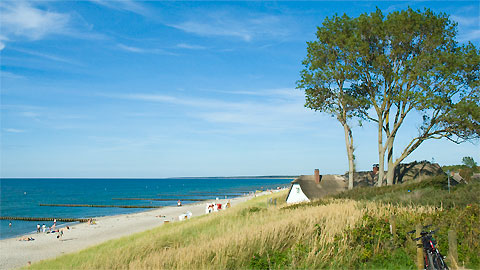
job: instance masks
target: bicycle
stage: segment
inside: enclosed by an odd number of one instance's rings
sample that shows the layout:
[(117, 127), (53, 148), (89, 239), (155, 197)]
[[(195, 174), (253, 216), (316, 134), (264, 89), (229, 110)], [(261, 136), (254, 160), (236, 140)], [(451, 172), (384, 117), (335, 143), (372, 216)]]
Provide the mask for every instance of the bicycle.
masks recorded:
[[(427, 231), (422, 230), (420, 233), (420, 237), (413, 239), (415, 241), (421, 240), (422, 244), (418, 244), (418, 247), (423, 247), (424, 267), (425, 270), (447, 270), (449, 269), (446, 264), (444, 260), (444, 256), (442, 256), (440, 252), (436, 247), (436, 242), (432, 235), (436, 232), (436, 230), (432, 231), (433, 230)], [(416, 233), (416, 229), (407, 233), (411, 234)], [(422, 228), (425, 229), (432, 225), (427, 225)]]

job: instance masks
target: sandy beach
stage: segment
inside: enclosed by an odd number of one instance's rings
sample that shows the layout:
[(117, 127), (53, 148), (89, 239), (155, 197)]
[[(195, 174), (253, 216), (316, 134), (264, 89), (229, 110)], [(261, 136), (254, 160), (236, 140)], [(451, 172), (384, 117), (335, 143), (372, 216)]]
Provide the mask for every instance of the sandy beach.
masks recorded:
[[(192, 213), (193, 217), (205, 214), (205, 207), (206, 203), (211, 201), (201, 202), (202, 203), (187, 204), (180, 207), (172, 206), (138, 213), (122, 215), (102, 217), (96, 218), (96, 225), (90, 225), (86, 223), (82, 223), (71, 226), (64, 234), (62, 238), (57, 239), (57, 234), (51, 234), (37, 233), (26, 235), (34, 238), (34, 241), (19, 241), (19, 237), (0, 240), (0, 269), (13, 269), (28, 265), (29, 262), (33, 263), (42, 260), (56, 257), (61, 255), (78, 251), (101, 243), (107, 241), (151, 229), (163, 225), (165, 220), (179, 222), (178, 216), (188, 211)], [(253, 195), (230, 199), (232, 207), (240, 203), (253, 198)], [(229, 200), (222, 199), (217, 202), (224, 204)]]

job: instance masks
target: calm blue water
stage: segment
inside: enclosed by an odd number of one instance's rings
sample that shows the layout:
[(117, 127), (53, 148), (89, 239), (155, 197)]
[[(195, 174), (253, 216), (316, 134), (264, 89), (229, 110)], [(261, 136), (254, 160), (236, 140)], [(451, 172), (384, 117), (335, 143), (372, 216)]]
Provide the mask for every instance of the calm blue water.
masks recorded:
[[(109, 205), (155, 205), (162, 206), (175, 205), (177, 201), (126, 201), (112, 200), (112, 198), (128, 197), (143, 198), (190, 198), (209, 199), (216, 198), (215, 194), (209, 197), (194, 195), (202, 192), (206, 193), (217, 192), (221, 193), (255, 191), (253, 190), (287, 186), (292, 179), (250, 179), (196, 178), (194, 179), (0, 179), (0, 216), (43, 217), (84, 218), (112, 215), (124, 214), (143, 211), (152, 209), (97, 208), (91, 207), (57, 207), (39, 206), (39, 203), (58, 204), (86, 204)], [(9, 220), (0, 220), (0, 239), (8, 238), (36, 231), (37, 222), (12, 220), (12, 227), (9, 226)], [(51, 226), (54, 222), (39, 222)], [(193, 194), (187, 197), (174, 196), (178, 195)], [(169, 196), (159, 196), (159, 194), (169, 194)], [(58, 226), (63, 224), (57, 221)]]

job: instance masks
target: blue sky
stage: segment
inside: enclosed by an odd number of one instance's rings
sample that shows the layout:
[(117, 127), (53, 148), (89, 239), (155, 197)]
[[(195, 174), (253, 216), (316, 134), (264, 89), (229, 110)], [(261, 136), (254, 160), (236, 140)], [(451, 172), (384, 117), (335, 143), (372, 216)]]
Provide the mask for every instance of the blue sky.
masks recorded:
[[(386, 13), (407, 8), (430, 8), (436, 12), (447, 12), (458, 24), (458, 41), (480, 44), (480, 4), (476, 1), (439, 2), (345, 2), (329, 1), (307, 2), (202, 2), (68, 1), (7, 1), (0, 2), (1, 138), (1, 177), (150, 177), (308, 174), (318, 167), (322, 173), (344, 173), (348, 168), (342, 128), (333, 118), (304, 108), (304, 94), (295, 88), (306, 52), (306, 41), (314, 40), (316, 28), (327, 16), (346, 13), (351, 16), (375, 10), (376, 6)], [(471, 156), (480, 161), (479, 145), (470, 143), (458, 145), (441, 140), (425, 142), (407, 160), (432, 160), (444, 164), (459, 164), (463, 156)], [(374, 125), (366, 123), (361, 127), (355, 126), (354, 131), (358, 169), (367, 170), (378, 161)], [(412, 116), (401, 131), (397, 140), (398, 150), (416, 133), (417, 121)]]

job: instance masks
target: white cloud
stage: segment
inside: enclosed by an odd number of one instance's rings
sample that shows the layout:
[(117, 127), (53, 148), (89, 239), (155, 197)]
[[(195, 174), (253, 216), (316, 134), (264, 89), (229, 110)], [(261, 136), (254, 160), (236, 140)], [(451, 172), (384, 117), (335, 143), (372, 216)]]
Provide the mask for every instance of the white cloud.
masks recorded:
[(41, 115), (35, 112), (27, 111), (26, 112), (22, 112), (21, 115), (25, 117), (32, 118), (36, 118)]
[(122, 95), (110, 96), (113, 97), (125, 99), (138, 100), (154, 102), (161, 102), (178, 104), (181, 103), (180, 100), (174, 97), (165, 95), (147, 94), (124, 94), (126, 95)]
[(459, 34), (458, 39), (458, 41), (462, 42), (466, 42), (480, 39), (480, 29), (474, 29), (476, 30), (466, 31), (462, 32), (464, 33)]
[(40, 40), (52, 35), (60, 35), (83, 39), (106, 39), (104, 35), (92, 32), (89, 26), (85, 31), (79, 30), (74, 27), (74, 20), (78, 15), (72, 17), (70, 14), (57, 12), (40, 8), (27, 1), (4, 1), (0, 3), (0, 29), (1, 33), (0, 38), (0, 50), (4, 49), (6, 41), (26, 39), (29, 40)]
[(42, 53), (40, 52), (16, 48), (13, 50), (20, 52), (31, 55), (36, 56), (47, 59), (55, 61), (60, 62), (71, 64), (74, 64), (78, 65), (78, 63), (72, 60), (61, 57), (55, 55)]
[(21, 1), (17, 2), (11, 2), (7, 1), (0, 4), (0, 10), (2, 14), (0, 21), (2, 26), (1, 27), (3, 34), (9, 36), (18, 36), (25, 37), (32, 40), (38, 40), (48, 35), (62, 33), (66, 32), (70, 19), (70, 15), (50, 11), (46, 11), (33, 7), (29, 3)]
[(211, 91), (213, 92), (222, 93), (235, 95), (256, 96), (267, 96), (279, 98), (295, 98), (302, 97), (303, 99), (303, 92), (299, 90), (288, 88), (280, 88), (278, 89), (271, 89), (254, 91), (248, 90), (235, 91), (215, 90)]
[(206, 47), (197, 45), (192, 45), (184, 43), (177, 44), (176, 48), (188, 49), (197, 50), (201, 50), (206, 49)]
[[(177, 97), (168, 95), (154, 94), (131, 94), (109, 95), (101, 95), (107, 97), (131, 100), (163, 103), (175, 105), (189, 117), (216, 124), (225, 125), (237, 132), (248, 133), (253, 132), (283, 130), (291, 130), (296, 128), (303, 129), (308, 129), (315, 125), (311, 124), (318, 121), (318, 115), (305, 108), (303, 95), (294, 89), (276, 89), (260, 91), (246, 91), (239, 93), (235, 93), (235, 95), (240, 94), (250, 95), (256, 93), (263, 92), (263, 95), (256, 96), (253, 100), (247, 101), (228, 101), (210, 98)], [(227, 91), (217, 91), (225, 93), (234, 93)]]
[(476, 17), (469, 17), (463, 16), (453, 15), (452, 14), (451, 19), (456, 22), (460, 25), (465, 26), (471, 26), (478, 25), (479, 21), (480, 23), (480, 18)]
[(4, 132), (17, 133), (21, 133), (26, 131), (24, 130), (12, 128), (6, 128), (2, 130), (6, 131)]
[(218, 11), (208, 14), (202, 13), (202, 16), (197, 18), (190, 18), (180, 23), (168, 24), (170, 26), (183, 31), (201, 36), (216, 37), (214, 36), (232, 37), (241, 39), (248, 42), (256, 38), (286, 37), (289, 33), (288, 26), (280, 17), (270, 15), (252, 14), (249, 16), (240, 18), (231, 12), (223, 12)]
[(132, 12), (138, 14), (145, 16), (149, 15), (149, 13), (148, 9), (138, 2), (130, 0), (113, 1), (109, 0), (89, 0), (92, 2), (105, 7), (112, 9), (126, 11)]
[(13, 79), (21, 79), (25, 78), (24, 76), (9, 72), (5, 71), (0, 71), (0, 76), (3, 77)]
[(194, 21), (188, 21), (173, 25), (169, 25), (186, 32), (196, 34), (202, 36), (219, 36), (236, 37), (244, 40), (245, 41), (250, 41), (252, 38), (253, 33), (252, 33), (246, 29), (239, 27), (233, 26), (226, 24), (219, 24), (215, 25), (202, 22)]
[(146, 52), (142, 49), (134, 47), (121, 44), (118, 44), (118, 47), (123, 50), (131, 52), (140, 53)]
[(122, 44), (117, 44), (117, 47), (125, 51), (133, 53), (140, 53), (144, 54), (148, 53), (155, 54), (173, 55), (177, 55), (175, 53), (169, 52), (165, 50), (156, 48), (150, 49), (152, 48), (142, 48), (130, 46)]

